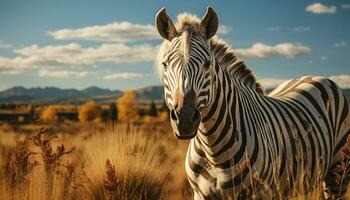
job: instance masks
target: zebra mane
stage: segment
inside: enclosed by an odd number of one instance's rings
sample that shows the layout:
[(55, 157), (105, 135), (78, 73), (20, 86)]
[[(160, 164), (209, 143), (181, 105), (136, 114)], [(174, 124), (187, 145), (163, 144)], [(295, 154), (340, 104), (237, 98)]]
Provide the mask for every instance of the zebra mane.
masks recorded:
[[(215, 37), (214, 37), (209, 40), (210, 47), (216, 58), (221, 65), (225, 66), (232, 76), (234, 78), (238, 80), (245, 85), (251, 88), (261, 94), (265, 93), (262, 86), (257, 82), (255, 76), (251, 70), (247, 68), (243, 61), (237, 57), (234, 53), (232, 48), (225, 42)], [(175, 25), (177, 31), (181, 34), (185, 32), (189, 32), (194, 35), (205, 37), (205, 32), (201, 25), (201, 20), (197, 16), (186, 13), (178, 15), (177, 22)], [(161, 78), (163, 74), (163, 68), (162, 64), (164, 55), (170, 47), (170, 42), (165, 39), (161, 46), (160, 46), (158, 54), (155, 61), (155, 71)]]
[(214, 38), (210, 39), (211, 45), (211, 50), (214, 54), (219, 63), (227, 69), (233, 77), (241, 82), (245, 85), (251, 88), (261, 94), (264, 94), (264, 90), (261, 84), (257, 82), (254, 74), (245, 64), (242, 59), (238, 58), (234, 53), (233, 49), (224, 41), (220, 39)]

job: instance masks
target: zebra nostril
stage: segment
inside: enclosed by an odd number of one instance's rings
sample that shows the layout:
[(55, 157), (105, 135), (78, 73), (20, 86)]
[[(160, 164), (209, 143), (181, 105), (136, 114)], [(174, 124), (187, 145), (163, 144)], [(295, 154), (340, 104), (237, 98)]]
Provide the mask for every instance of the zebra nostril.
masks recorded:
[(177, 117), (175, 113), (175, 109), (172, 109), (170, 113), (170, 117), (173, 121), (177, 121)]
[(192, 119), (193, 123), (194, 122), (198, 121), (200, 118), (200, 114), (198, 110), (199, 109), (196, 109)]

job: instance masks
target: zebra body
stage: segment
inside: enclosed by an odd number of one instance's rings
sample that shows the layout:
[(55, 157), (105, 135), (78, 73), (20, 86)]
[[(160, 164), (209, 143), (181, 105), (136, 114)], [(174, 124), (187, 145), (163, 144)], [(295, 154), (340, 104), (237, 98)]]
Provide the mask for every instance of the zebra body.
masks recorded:
[(189, 181), (195, 193), (195, 199), (224, 199), (239, 194), (248, 189), (255, 191), (260, 191), (273, 198), (276, 190), (280, 195), (290, 195), (301, 191), (308, 192), (322, 181), (326, 180), (331, 169), (341, 160), (340, 149), (344, 144), (350, 129), (350, 123), (349, 104), (346, 100), (340, 88), (331, 80), (319, 77), (306, 76), (283, 83), (268, 95), (263, 94), (261, 86), (256, 82), (252, 73), (224, 42), (212, 37), (218, 28), (218, 19), (216, 14), (210, 6), (204, 18), (200, 20), (193, 16), (186, 14), (180, 16), (176, 28), (163, 8), (157, 15), (156, 22), (158, 30), (161, 36), (166, 39), (161, 48), (156, 63), (157, 70), (164, 76), (165, 101), (170, 110), (171, 123), (176, 137), (180, 139), (191, 139), (186, 157), (185, 166)]
[[(283, 194), (287, 192), (288, 188), (300, 188), (308, 192), (316, 184), (323, 180), (328, 170), (337, 159), (336, 155), (346, 138), (345, 134), (349, 128), (348, 105), (338, 87), (330, 80), (318, 77), (304, 77), (288, 81), (290, 91), (279, 95), (264, 96), (250, 89), (240, 85), (240, 89), (235, 89), (235, 82), (222, 80), (230, 88), (220, 94), (227, 98), (218, 99), (218, 106), (212, 109), (216, 111), (213, 115), (199, 125), (197, 136), (191, 140), (186, 159), (186, 171), (191, 184), (202, 200), (209, 197), (224, 199), (229, 195), (240, 192), (245, 187), (249, 187), (260, 181), (272, 188), (266, 188), (273, 190), (275, 186), (285, 186), (278, 189)], [(222, 106), (228, 111), (220, 117)], [(229, 90), (233, 91), (231, 96), (226, 96)], [(322, 94), (327, 96), (322, 100)]]

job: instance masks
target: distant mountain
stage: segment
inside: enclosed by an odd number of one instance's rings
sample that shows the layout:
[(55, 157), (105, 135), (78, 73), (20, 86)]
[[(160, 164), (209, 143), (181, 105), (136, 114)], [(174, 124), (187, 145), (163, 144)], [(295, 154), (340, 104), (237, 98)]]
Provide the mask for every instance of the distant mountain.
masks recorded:
[[(115, 90), (105, 89), (94, 86), (81, 90), (73, 89), (62, 89), (55, 87), (39, 87), (31, 88), (17, 87), (13, 87), (3, 91), (0, 91), (0, 102), (12, 102), (35, 103), (72, 103), (72, 104), (84, 102), (89, 100), (93, 100), (99, 103), (109, 103), (114, 102), (124, 93), (119, 90)], [(135, 90), (136, 96), (136, 101), (156, 101), (160, 102), (163, 98), (163, 86), (150, 86)], [(350, 98), (350, 89), (343, 89), (344, 94), (349, 101)], [(268, 88), (267, 93), (272, 90)]]
[(120, 91), (113, 91), (109, 89), (104, 89), (94, 86), (90, 87), (89, 87), (81, 91), (85, 96), (91, 97), (95, 96), (106, 95), (114, 93), (120, 93)]
[[(163, 86), (151, 86), (143, 88), (134, 90), (136, 97), (136, 101), (143, 102), (147, 102), (152, 101), (161, 102), (163, 97)], [(124, 92), (119, 92), (121, 93), (114, 93), (105, 95), (93, 96), (91, 99), (99, 103), (111, 103), (116, 101), (123, 93)]]
[(80, 101), (84, 101), (96, 96), (116, 94), (121, 94), (121, 91), (117, 90), (113, 91), (108, 89), (104, 89), (96, 87), (90, 87), (83, 90), (71, 89), (62, 89), (55, 87), (37, 87), (31, 88), (17, 87), (13, 87), (6, 90), (0, 92), (0, 102), (11, 102), (15, 101), (24, 102), (59, 102), (66, 101), (75, 102), (75, 100)]
[(15, 95), (17, 96), (12, 96), (2, 97), (0, 98), (0, 102), (19, 102), (28, 101), (28, 102), (36, 100), (35, 99), (35, 98), (30, 96), (20, 95)]
[(136, 95), (136, 99), (140, 101), (151, 101), (149, 100), (161, 101), (163, 98), (163, 93), (164, 89), (163, 86), (151, 86), (143, 88), (136, 90), (135, 91)]
[(31, 97), (35, 99), (56, 98), (73, 98), (81, 96), (83, 96), (82, 92), (75, 89), (62, 89), (54, 87), (43, 87), (45, 88), (39, 87), (31, 88), (27, 89), (23, 87), (14, 87), (1, 92), (0, 93), (0, 97), (17, 97), (24, 96)]

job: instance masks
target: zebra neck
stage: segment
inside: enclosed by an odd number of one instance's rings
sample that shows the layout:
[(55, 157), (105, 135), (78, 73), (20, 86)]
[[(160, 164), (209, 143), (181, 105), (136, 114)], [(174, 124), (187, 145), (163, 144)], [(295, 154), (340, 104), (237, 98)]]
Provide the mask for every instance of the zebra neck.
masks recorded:
[(203, 116), (199, 129), (199, 134), (197, 134), (196, 141), (208, 159), (215, 163), (219, 163), (227, 161), (227, 154), (221, 152), (230, 151), (231, 156), (239, 149), (238, 144), (234, 144), (238, 136), (236, 116), (237, 111), (240, 111), (236, 109), (237, 97), (237, 84), (230, 78), (230, 74), (223, 68), (219, 68), (217, 75), (217, 85), (215, 89), (216, 93), (215, 98), (210, 108), (207, 109)]

